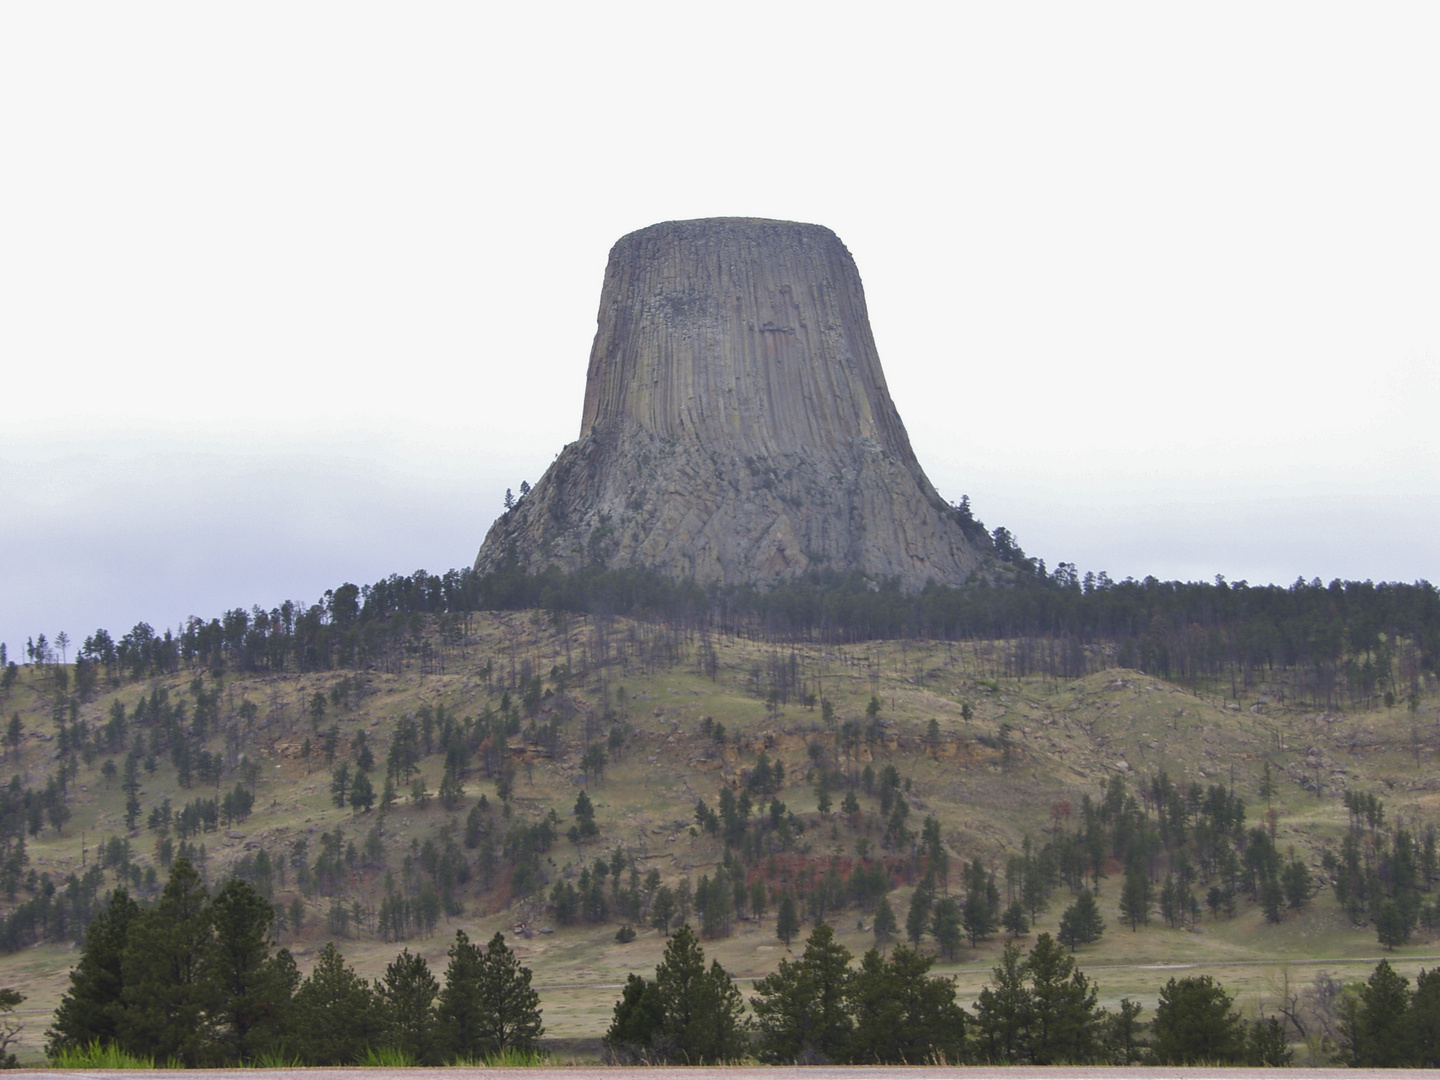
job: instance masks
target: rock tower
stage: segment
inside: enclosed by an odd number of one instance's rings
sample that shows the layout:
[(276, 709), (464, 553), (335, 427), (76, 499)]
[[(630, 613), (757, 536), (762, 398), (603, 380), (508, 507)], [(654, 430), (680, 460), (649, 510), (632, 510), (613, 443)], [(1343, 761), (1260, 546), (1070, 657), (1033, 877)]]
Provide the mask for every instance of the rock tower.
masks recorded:
[(477, 556), (476, 570), (494, 570), (512, 553), (524, 569), (643, 566), (705, 583), (770, 585), (811, 570), (860, 571), (877, 579), (898, 576), (905, 588), (962, 583), (982, 564), (951, 509), (924, 476), (885, 384), (854, 260), (834, 232), (816, 225), (760, 219), (719, 218), (660, 223), (622, 237), (610, 251), (588, 371), (581, 430), (530, 492), (493, 524)]

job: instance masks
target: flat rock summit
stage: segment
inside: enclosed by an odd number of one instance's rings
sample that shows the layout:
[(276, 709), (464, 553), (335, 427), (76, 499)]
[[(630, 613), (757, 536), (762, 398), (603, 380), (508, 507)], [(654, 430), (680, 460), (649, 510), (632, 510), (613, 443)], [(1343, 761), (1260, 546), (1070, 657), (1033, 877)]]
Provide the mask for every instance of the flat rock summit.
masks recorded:
[(982, 556), (963, 534), (954, 511), (926, 480), (886, 386), (854, 260), (836, 234), (818, 225), (760, 219), (718, 218), (660, 223), (626, 235), (611, 250), (602, 289), (579, 438), (567, 446), (535, 486), (493, 524), (477, 556), (476, 570), (494, 570), (513, 557), (522, 569), (643, 566), (703, 583), (772, 585), (812, 570), (859, 571), (876, 579), (897, 577), (908, 591), (931, 581), (958, 586), (981, 566)]

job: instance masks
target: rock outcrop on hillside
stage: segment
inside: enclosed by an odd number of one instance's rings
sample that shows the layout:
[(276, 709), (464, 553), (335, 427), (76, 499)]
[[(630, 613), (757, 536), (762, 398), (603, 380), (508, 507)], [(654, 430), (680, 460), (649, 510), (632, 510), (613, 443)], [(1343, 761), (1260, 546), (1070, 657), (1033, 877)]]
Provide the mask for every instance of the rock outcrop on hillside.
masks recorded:
[(613, 246), (605, 274), (579, 439), (566, 447), (534, 488), (493, 524), (477, 557), (477, 570), (495, 569), (511, 554), (531, 572), (554, 564), (571, 571), (596, 562), (615, 568), (641, 566), (706, 583), (770, 585), (813, 569), (858, 570), (877, 579), (897, 576), (908, 590), (932, 581), (959, 585), (981, 566), (981, 555), (962, 533), (954, 512), (925, 478), (885, 384), (854, 259), (834, 233), (820, 226), (781, 221), (724, 218), (661, 223), (627, 235)]

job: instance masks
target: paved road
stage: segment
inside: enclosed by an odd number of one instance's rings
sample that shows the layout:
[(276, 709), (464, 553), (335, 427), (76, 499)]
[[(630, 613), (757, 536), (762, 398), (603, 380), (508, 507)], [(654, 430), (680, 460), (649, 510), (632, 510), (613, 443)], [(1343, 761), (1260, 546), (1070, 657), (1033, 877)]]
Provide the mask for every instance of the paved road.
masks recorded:
[[(1171, 971), (1234, 967), (1253, 967), (1318, 966), (1348, 964), (1377, 964), (1383, 959), (1393, 963), (1440, 963), (1440, 955), (1412, 955), (1403, 953), (1384, 956), (1195, 961), (1191, 962), (1132, 964), (1082, 964), (1082, 970), (1087, 973), (1098, 971)], [(624, 989), (624, 982), (584, 982), (580, 983), (537, 983), (532, 986), (537, 991), (553, 990)], [(44, 1009), (12, 1009), (13, 1015), (51, 1015), (54, 1010)], [(936, 973), (956, 975), (982, 972), (979, 966), (952, 970), (942, 970)], [(764, 976), (737, 976), (732, 979), (738, 983), (755, 983)], [(818, 1073), (807, 1071), (804, 1075), (815, 1080), (824, 1080)], [(687, 1071), (685, 1075), (699, 1080), (699, 1070)], [(453, 1070), (446, 1070), (444, 1076), (453, 1076)], [(1438, 1080), (1434, 1074), (1427, 1074), (1430, 1080)], [(905, 1075), (914, 1079), (914, 1073), (906, 1071)], [(974, 1075), (974, 1070), (967, 1070), (966, 1076)], [(214, 1071), (207, 1071), (204, 1075), (215, 1076)], [(767, 1071), (764, 1075), (774, 1077), (773, 1071)], [(245, 1072), (245, 1076), (256, 1076), (254, 1072)], [(854, 1072), (846, 1072), (846, 1076), (856, 1076)]]
[[(1098, 971), (1172, 971), (1237, 967), (1253, 967), (1320, 966), (1350, 964), (1376, 965), (1383, 959), (1393, 963), (1440, 963), (1440, 955), (1393, 954), (1386, 956), (1236, 960), (1216, 960), (1167, 963), (1125, 964), (1081, 964), (1082, 970), (1087, 974)], [(579, 983), (534, 984), (533, 988), (538, 992), (553, 990), (621, 989), (626, 985), (622, 982), (587, 982)], [(942, 975), (963, 975), (977, 973), (988, 973), (989, 967), (976, 966), (951, 970), (943, 969), (935, 973)], [(738, 983), (751, 983), (759, 981), (762, 976), (749, 977), (737, 976), (732, 980)], [(1432, 1073), (1429, 1080), (1438, 1080)], [(806, 1076), (816, 1075), (806, 1072)]]
[[(1139, 1080), (1169, 1078), (1177, 1080), (1316, 1080), (1328, 1074), (1346, 1080), (1435, 1080), (1436, 1074), (1422, 1070), (1272, 1069), (1066, 1067), (946, 1068), (920, 1067), (898, 1068), (832, 1067), (779, 1068), (683, 1068), (651, 1067), (633, 1070), (608, 1067), (577, 1066), (568, 1068), (482, 1069), (453, 1068), (392, 1070), (348, 1068), (279, 1070), (230, 1069), (187, 1072), (179, 1070), (127, 1071), (122, 1074), (76, 1070), (69, 1075), (131, 1080), (173, 1080), (187, 1076), (202, 1080), (376, 1080), (379, 1076), (395, 1074), (406, 1080), (494, 1080), (509, 1073), (512, 1080), (617, 1080), (621, 1072), (632, 1072), (644, 1080), (1068, 1080)], [(57, 1070), (11, 1072), (6, 1077), (55, 1078)]]

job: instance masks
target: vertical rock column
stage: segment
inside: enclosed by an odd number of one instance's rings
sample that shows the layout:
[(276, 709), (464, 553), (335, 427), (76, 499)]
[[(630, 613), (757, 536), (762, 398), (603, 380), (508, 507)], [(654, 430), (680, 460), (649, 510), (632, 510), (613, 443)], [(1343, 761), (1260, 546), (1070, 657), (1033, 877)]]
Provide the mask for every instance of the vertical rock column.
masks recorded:
[(897, 576), (912, 590), (932, 580), (959, 585), (981, 564), (950, 510), (923, 475), (886, 386), (854, 261), (834, 232), (816, 225), (753, 219), (709, 219), (658, 224), (628, 235), (614, 245), (605, 274), (580, 431), (530, 493), (493, 525), (477, 558), (477, 570), (493, 569), (511, 555), (532, 572), (553, 564), (572, 570), (595, 561), (613, 567), (641, 565), (706, 582), (771, 584), (811, 569), (857, 570), (877, 578)]

